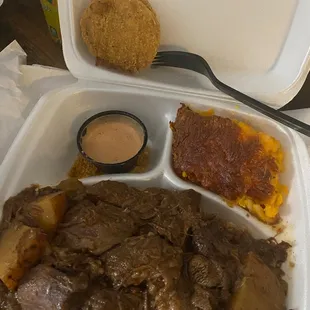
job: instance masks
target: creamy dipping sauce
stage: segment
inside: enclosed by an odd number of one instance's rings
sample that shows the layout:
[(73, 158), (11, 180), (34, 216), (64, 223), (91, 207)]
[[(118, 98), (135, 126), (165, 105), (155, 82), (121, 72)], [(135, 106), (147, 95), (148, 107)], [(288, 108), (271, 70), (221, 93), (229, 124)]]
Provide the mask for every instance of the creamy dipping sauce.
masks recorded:
[(98, 162), (109, 164), (114, 164), (123, 162), (129, 160), (137, 154), (143, 145), (144, 139), (144, 133), (140, 125), (132, 118), (122, 115), (107, 115), (95, 120), (88, 125), (86, 133), (83, 137), (81, 142), (83, 150), (89, 157)]

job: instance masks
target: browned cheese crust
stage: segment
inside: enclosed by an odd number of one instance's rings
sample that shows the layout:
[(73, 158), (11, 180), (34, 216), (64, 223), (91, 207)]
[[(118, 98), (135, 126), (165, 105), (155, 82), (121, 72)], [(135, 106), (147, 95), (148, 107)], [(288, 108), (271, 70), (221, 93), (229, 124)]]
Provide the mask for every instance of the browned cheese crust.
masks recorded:
[(193, 111), (184, 105), (178, 111), (176, 119), (171, 125), (173, 132), (172, 161), (174, 169), (178, 176), (184, 177), (184, 171), (188, 180), (222, 196), (227, 199), (233, 201), (245, 195), (249, 196), (257, 201), (266, 201), (274, 192), (274, 186), (270, 183), (272, 176), (272, 172), (278, 172), (278, 167), (274, 159), (264, 152), (257, 136), (246, 136), (242, 134), (242, 130), (233, 120), (213, 115), (205, 117)]

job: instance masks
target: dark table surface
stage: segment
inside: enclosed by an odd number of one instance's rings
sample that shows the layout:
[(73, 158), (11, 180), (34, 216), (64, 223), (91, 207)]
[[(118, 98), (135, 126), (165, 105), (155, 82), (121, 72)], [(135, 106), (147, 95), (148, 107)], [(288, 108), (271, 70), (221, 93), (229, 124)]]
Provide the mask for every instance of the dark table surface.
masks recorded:
[[(28, 56), (28, 64), (38, 64), (62, 68), (66, 68), (66, 66), (60, 45), (53, 42), (47, 29), (43, 12), (41, 7), (40, 0), (4, 0), (4, 4), (0, 9), (0, 51), (4, 48), (15, 39), (16, 39), (26, 52)], [(308, 75), (307, 79), (301, 90), (295, 98), (282, 109), (288, 110), (306, 108), (310, 107), (310, 75)]]

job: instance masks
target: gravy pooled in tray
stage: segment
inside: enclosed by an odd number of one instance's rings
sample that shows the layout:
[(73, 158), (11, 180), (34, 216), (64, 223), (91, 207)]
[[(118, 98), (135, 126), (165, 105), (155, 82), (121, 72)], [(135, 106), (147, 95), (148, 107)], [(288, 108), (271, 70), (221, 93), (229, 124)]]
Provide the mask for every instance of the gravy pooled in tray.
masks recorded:
[(245, 123), (214, 115), (207, 115), (193, 111), (188, 107), (183, 105), (178, 111), (175, 122), (170, 122), (173, 133), (172, 160), (174, 170), (180, 177), (196, 184), (221, 196), (230, 203), (234, 203), (246, 209), (260, 220), (269, 224), (275, 224), (279, 219), (279, 209), (288, 190), (279, 181), (279, 175), (283, 168), (283, 152), (279, 142), (266, 134), (256, 131)]
[(5, 202), (0, 238), (0, 309), (13, 310), (95, 310), (220, 310), (224, 309), (239, 310), (284, 310), (288, 285), (283, 279), (282, 263), (286, 261), (289, 244), (285, 242), (278, 243), (273, 239), (256, 239), (246, 230), (213, 215), (200, 212), (201, 195), (193, 190), (175, 191), (159, 188), (138, 189), (119, 182), (105, 181), (86, 187), (76, 179), (69, 179), (61, 182), (58, 186), (45, 188), (31, 187)]

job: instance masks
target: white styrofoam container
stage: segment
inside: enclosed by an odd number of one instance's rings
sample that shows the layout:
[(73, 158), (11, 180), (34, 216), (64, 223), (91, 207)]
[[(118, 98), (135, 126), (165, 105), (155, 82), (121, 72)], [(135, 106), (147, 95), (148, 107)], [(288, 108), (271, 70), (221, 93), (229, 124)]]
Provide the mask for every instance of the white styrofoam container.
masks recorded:
[[(77, 154), (76, 135), (81, 124), (89, 117), (98, 112), (110, 109), (122, 109), (137, 115), (147, 125), (152, 152), (150, 171), (143, 174), (135, 174), (100, 176), (84, 179), (85, 184), (91, 184), (104, 179), (120, 180), (137, 187), (158, 186), (181, 189), (193, 188), (203, 194), (202, 207), (209, 212), (219, 213), (221, 217), (247, 227), (255, 237), (272, 237), (275, 233), (271, 228), (252, 217), (248, 218), (242, 208), (229, 208), (218, 196), (179, 179), (171, 168), (170, 156), (172, 136), (167, 123), (174, 118), (181, 101), (202, 109), (213, 108), (217, 114), (247, 121), (256, 128), (270, 134), (281, 141), (286, 154), (286, 170), (281, 180), (290, 187), (290, 192), (280, 212), (286, 229), (276, 239), (290, 241), (293, 246), (289, 260), (295, 262), (295, 267), (284, 266), (289, 287), (287, 309), (310, 310), (309, 282), (310, 276), (310, 249), (307, 243), (309, 232), (310, 187), (308, 154), (303, 141), (297, 133), (238, 105), (235, 101), (214, 90), (206, 79), (191, 72), (168, 69), (147, 70), (134, 77), (95, 67), (95, 60), (88, 52), (80, 37), (79, 22), (82, 11), (90, 0), (58, 0), (65, 58), (70, 72), (81, 81), (65, 89), (53, 91), (41, 98), (15, 140), (0, 168), (0, 204), (29, 184), (54, 185), (65, 177)], [(162, 44), (189, 50), (205, 57), (221, 80), (238, 89), (275, 106), (282, 106), (295, 96), (305, 79), (309, 68), (310, 24), (307, 14), (310, 10), (310, 3), (306, 0), (269, 1), (225, 0), (169, 0), (150, 0), (157, 12), (162, 26)]]
[(308, 245), (309, 225), (309, 216), (308, 211), (310, 204), (307, 194), (310, 190), (308, 175), (309, 159), (305, 144), (297, 133), (274, 122), (239, 107), (234, 100), (224, 100), (215, 96), (202, 97), (173, 92), (157, 91), (133, 87), (106, 85), (102, 83), (86, 83), (81, 81), (71, 86), (53, 91), (41, 98), (15, 140), (0, 168), (0, 205), (8, 198), (30, 184), (53, 185), (65, 177), (77, 154), (76, 137), (78, 129), (87, 118), (98, 112), (111, 109), (121, 109), (135, 114), (145, 123), (149, 133), (149, 141), (152, 151), (149, 171), (142, 174), (113, 175), (92, 177), (84, 180), (85, 184), (92, 184), (104, 179), (119, 180), (138, 187), (157, 186), (180, 189), (193, 188), (203, 195), (202, 207), (208, 212), (213, 212), (237, 224), (246, 226), (255, 237), (272, 237), (276, 232), (253, 217), (248, 218), (245, 210), (238, 208), (230, 208), (215, 194), (179, 179), (174, 173), (171, 166), (171, 148), (172, 136), (169, 126), (169, 121), (174, 119), (181, 102), (186, 102), (199, 109), (213, 108), (216, 114), (246, 121), (255, 127), (277, 138), (284, 147), (286, 168), (281, 181), (289, 186), (290, 192), (280, 212), (286, 229), (276, 239), (289, 241), (293, 245), (289, 260), (295, 262), (295, 267), (284, 266), (289, 287), (287, 302), (288, 309), (301, 310), (310, 310), (309, 291), (310, 270), (309, 269), (310, 249)]
[[(258, 99), (276, 107), (281, 107), (291, 100), (298, 92), (304, 82), (309, 71), (310, 63), (309, 59), (310, 53), (310, 0), (262, 0), (258, 1), (250, 0), (197, 0), (193, 1), (183, 0), (149, 0), (157, 13), (161, 24), (161, 49), (178, 49), (187, 50), (201, 55), (208, 61), (218, 77), (227, 84)], [(89, 4), (90, 0), (58, 0), (64, 54), (68, 68), (75, 77), (89, 80), (111, 82), (115, 83), (181, 91), (185, 93), (205, 94), (206, 89), (214, 89), (207, 78), (193, 72), (168, 68), (161, 68), (146, 70), (135, 76), (125, 75), (95, 66), (95, 59), (91, 56), (81, 38), (79, 22), (83, 9)]]

